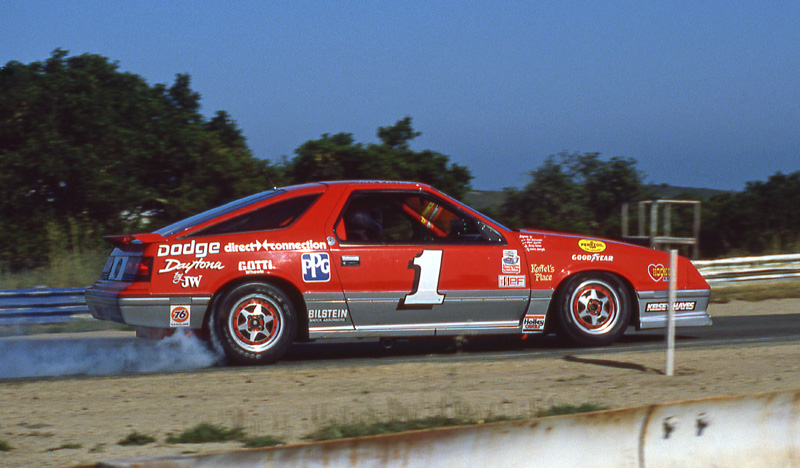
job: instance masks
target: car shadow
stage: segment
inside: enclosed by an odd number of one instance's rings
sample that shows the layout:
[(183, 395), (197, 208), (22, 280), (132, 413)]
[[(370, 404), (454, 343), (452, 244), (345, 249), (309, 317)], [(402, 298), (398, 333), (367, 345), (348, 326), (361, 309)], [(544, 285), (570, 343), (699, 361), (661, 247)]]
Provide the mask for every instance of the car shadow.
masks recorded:
[[(380, 359), (385, 358), (483, 354), (518, 352), (532, 355), (574, 352), (578, 349), (585, 350), (612, 350), (619, 347), (651, 346), (665, 340), (663, 332), (636, 332), (632, 329), (619, 340), (610, 346), (598, 347), (578, 347), (557, 335), (498, 335), (476, 336), (436, 337), (383, 340), (375, 338), (324, 341), (305, 343), (295, 343), (281, 361), (316, 361), (350, 359)], [(688, 337), (679, 337), (680, 340), (690, 340), (694, 338)]]

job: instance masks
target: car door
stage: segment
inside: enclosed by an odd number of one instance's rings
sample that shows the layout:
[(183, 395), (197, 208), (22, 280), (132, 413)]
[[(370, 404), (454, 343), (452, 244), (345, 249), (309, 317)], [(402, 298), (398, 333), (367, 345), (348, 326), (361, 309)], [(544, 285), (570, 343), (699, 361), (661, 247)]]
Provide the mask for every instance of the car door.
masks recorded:
[(529, 300), (529, 294), (524, 255), (493, 228), (449, 203), (431, 194), (397, 191), (364, 191), (352, 192), (334, 228), (338, 243), (332, 250), (332, 261), (337, 271), (356, 330), (387, 335), (430, 334), (450, 334), (518, 327)]

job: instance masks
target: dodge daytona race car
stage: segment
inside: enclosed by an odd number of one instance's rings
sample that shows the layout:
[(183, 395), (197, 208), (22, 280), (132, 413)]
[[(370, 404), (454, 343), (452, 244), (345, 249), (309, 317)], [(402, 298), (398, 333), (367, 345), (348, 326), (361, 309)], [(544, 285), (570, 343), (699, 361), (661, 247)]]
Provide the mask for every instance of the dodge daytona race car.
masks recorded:
[[(455, 336), (462, 335), (559, 333), (579, 346), (605, 345), (618, 339), (630, 324), (640, 329), (664, 327), (667, 322), (669, 259), (667, 253), (614, 241), (553, 232), (509, 229), (428, 185), (408, 182), (353, 181), (303, 184), (262, 192), (199, 214), (150, 233), (106, 237), (115, 247), (106, 263), (100, 280), (86, 290), (86, 300), (93, 317), (133, 325), (138, 336), (155, 337), (188, 330), (222, 349), (231, 361), (246, 364), (272, 362), (280, 358), (292, 342), (331, 338)], [(712, 323), (707, 312), (709, 286), (686, 258), (678, 258), (676, 317), (677, 326), (700, 326)]]

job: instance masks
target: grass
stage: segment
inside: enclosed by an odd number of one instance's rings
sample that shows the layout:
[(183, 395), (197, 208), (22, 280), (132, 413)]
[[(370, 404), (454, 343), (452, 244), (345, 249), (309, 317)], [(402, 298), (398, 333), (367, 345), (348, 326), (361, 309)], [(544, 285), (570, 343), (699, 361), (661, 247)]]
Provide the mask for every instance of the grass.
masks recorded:
[(800, 281), (777, 281), (773, 282), (752, 282), (745, 284), (712, 288), (710, 300), (713, 303), (727, 303), (734, 300), (740, 300), (754, 302), (772, 299), (795, 298), (800, 298)]
[(189, 443), (194, 444), (218, 442), (241, 441), (246, 438), (244, 429), (240, 427), (236, 427), (230, 429), (220, 425), (216, 425), (204, 422), (197, 425), (178, 434), (168, 434), (166, 440), (168, 444)]
[(471, 425), (520, 419), (522, 417), (515, 417), (499, 416), (482, 419), (477, 417), (461, 416), (454, 417), (438, 416), (433, 416), (424, 418), (411, 420), (399, 420), (347, 423), (343, 424), (337, 423), (330, 423), (303, 437), (308, 440), (319, 441), (346, 438), (352, 438), (395, 433), (418, 430), (425, 430), (446, 427)]
[(136, 431), (133, 431), (124, 438), (117, 442), (117, 445), (124, 446), (142, 446), (156, 441), (156, 438)]
[(555, 405), (547, 409), (537, 412), (537, 417), (545, 417), (590, 412), (601, 411), (609, 409), (607, 406), (590, 403), (585, 403), (578, 405), (572, 405), (568, 404), (560, 405)]
[(57, 288), (62, 287), (82, 287), (87, 286), (98, 280), (101, 272), (109, 253), (111, 249), (99, 249), (78, 253), (69, 251), (56, 253), (52, 255), (47, 265), (33, 270), (18, 272), (6, 272), (0, 271), (0, 289), (25, 289), (39, 287)]
[(177, 444), (181, 443), (186, 444), (216, 443), (225, 442), (241, 442), (246, 447), (250, 448), (275, 446), (284, 444), (283, 441), (272, 436), (264, 436), (248, 437), (244, 429), (240, 427), (228, 428), (224, 426), (203, 422), (178, 434), (167, 434), (166, 442), (170, 444)]
[(0, 452), (9, 452), (14, 449), (13, 448), (9, 443), (3, 440), (0, 440)]
[(248, 448), (262, 448), (276, 446), (285, 444), (285, 442), (280, 439), (270, 436), (257, 436), (255, 437), (250, 437), (243, 440), (244, 446)]
[[(387, 434), (418, 430), (426, 430), (457, 426), (465, 426), (525, 419), (528, 415), (507, 416), (503, 415), (479, 415), (472, 412), (467, 408), (461, 407), (458, 415), (450, 416), (444, 414), (445, 409), (438, 415), (419, 418), (405, 418), (401, 416), (394, 416), (385, 421), (374, 420), (373, 416), (366, 416), (364, 421), (356, 421), (343, 423), (337, 422), (329, 422), (310, 434), (304, 435), (303, 439), (314, 441), (320, 441), (347, 438), (353, 438)], [(584, 403), (579, 405), (557, 405), (536, 412), (535, 417), (542, 417), (598, 411), (608, 409), (604, 406), (591, 403)]]
[[(444, 415), (448, 408), (452, 408), (453, 404), (443, 406), (439, 415), (408, 418), (410, 413), (407, 409), (394, 407), (395, 415), (386, 420), (377, 420), (370, 412), (357, 421), (341, 422), (331, 422), (324, 424), (317, 430), (302, 437), (307, 440), (318, 441), (363, 437), (419, 430), (425, 430), (457, 426), (465, 426), (525, 419), (528, 415), (509, 416), (501, 415), (480, 416), (462, 405), (456, 405), (458, 414), (454, 416)], [(229, 428), (221, 425), (204, 422), (176, 434), (167, 433), (166, 444), (199, 444), (208, 443), (239, 442), (248, 448), (259, 448), (283, 445), (285, 441), (272, 436), (248, 436), (244, 428), (240, 427)], [(558, 405), (536, 412), (536, 417), (541, 417), (599, 411), (608, 407), (591, 403), (585, 403), (578, 405)], [(154, 437), (134, 431), (118, 442), (118, 445), (128, 446), (145, 445), (156, 441)]]

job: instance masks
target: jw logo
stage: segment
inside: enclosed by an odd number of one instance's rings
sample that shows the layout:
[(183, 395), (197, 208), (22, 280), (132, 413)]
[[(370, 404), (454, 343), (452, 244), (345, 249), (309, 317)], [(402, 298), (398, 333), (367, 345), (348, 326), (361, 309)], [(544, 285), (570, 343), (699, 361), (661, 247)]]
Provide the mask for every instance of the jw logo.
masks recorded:
[(195, 288), (200, 286), (200, 282), (202, 278), (202, 275), (196, 276), (191, 276), (185, 275), (181, 272), (176, 272), (171, 283), (175, 284), (179, 284), (183, 288)]

